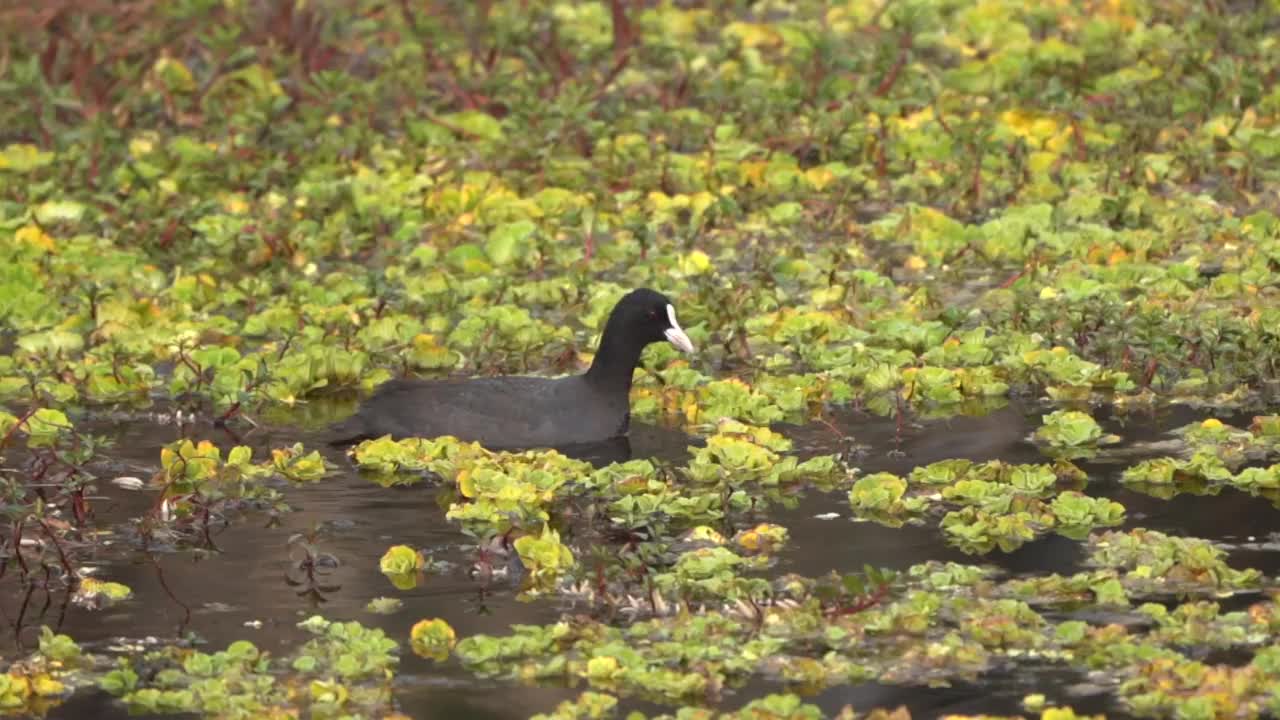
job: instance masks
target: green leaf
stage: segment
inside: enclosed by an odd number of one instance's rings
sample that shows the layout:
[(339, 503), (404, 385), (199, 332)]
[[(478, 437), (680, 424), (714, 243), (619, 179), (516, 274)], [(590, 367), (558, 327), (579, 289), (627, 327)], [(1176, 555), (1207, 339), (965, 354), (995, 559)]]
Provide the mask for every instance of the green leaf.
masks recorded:
[(536, 231), (536, 226), (530, 221), (524, 220), (507, 223), (495, 227), (490, 233), (485, 245), (485, 252), (490, 260), (498, 266), (508, 265), (528, 254), (530, 246), (529, 240)]

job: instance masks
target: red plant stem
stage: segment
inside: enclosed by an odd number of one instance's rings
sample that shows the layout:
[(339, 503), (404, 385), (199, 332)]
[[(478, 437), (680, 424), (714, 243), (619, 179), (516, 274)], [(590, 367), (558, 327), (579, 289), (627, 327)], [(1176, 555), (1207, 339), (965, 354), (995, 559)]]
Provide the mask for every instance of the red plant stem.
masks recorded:
[(72, 500), (72, 504), (73, 514), (78, 526), (83, 526), (87, 519), (87, 508), (83, 488), (79, 488), (73, 493)]
[(185, 350), (179, 349), (178, 354), (178, 360), (190, 370), (191, 370), (196, 377), (195, 378), (198, 383), (202, 382), (202, 370), (191, 361), (187, 356)]
[(819, 416), (815, 420), (822, 425), (838, 438), (843, 440), (848, 436), (841, 431), (839, 429), (836, 425), (824, 417)]
[(23, 572), (24, 577), (28, 575), (30, 571), (21, 551), (21, 545), (23, 526), (22, 520), (16, 520), (13, 527), (12, 538), (14, 549), (14, 555), (18, 562)]
[(0, 448), (6, 447), (8, 443), (18, 428), (23, 426), (40, 408), (39, 406), (34, 406), (20, 416), (14, 424), (0, 441)]
[(238, 413), (241, 407), (241, 403), (237, 401), (224, 413), (214, 421), (215, 426), (222, 425), (224, 424)]
[(1145, 388), (1149, 387), (1158, 369), (1158, 361), (1153, 357), (1148, 361), (1143, 379), (1143, 387)]
[(593, 98), (597, 99), (603, 94), (616, 78), (627, 65), (631, 57), (631, 53), (628, 51), (618, 56), (614, 64), (608, 73), (599, 85)]
[(1001, 283), (999, 287), (1001, 289), (1007, 289), (1020, 279), (1027, 273), (1025, 269), (1016, 273)]
[(878, 587), (875, 592), (865, 596), (859, 601), (849, 606), (834, 609), (832, 614), (839, 615), (844, 615), (855, 614), (863, 611), (878, 604), (887, 596), (890, 586), (886, 583)]
[(887, 154), (885, 146), (887, 142), (887, 137), (884, 125), (882, 122), (877, 132), (877, 139), (875, 145), (875, 164), (877, 177), (883, 178), (887, 173)]
[(191, 611), (190, 607), (180, 600), (173, 592), (170, 588), (167, 582), (162, 568), (153, 554), (148, 553), (148, 558), (156, 569), (157, 578), (162, 588), (168, 597), (176, 604), (184, 610), (184, 617), (180, 627), (184, 627), (190, 621)]
[(610, 0), (610, 5), (613, 33), (613, 51), (617, 63), (624, 63), (626, 56), (634, 43), (634, 31), (626, 12), (627, 0)]
[(1082, 162), (1088, 160), (1088, 153), (1083, 131), (1077, 118), (1072, 117), (1070, 122), (1075, 149), (1075, 160)]
[(18, 642), (19, 646), (21, 646), (20, 636), (23, 626), (27, 610), (35, 590), (34, 584), (29, 584), (25, 593), (16, 619), (13, 625), (15, 638)]
[(978, 147), (973, 170), (971, 182), (971, 190), (973, 197), (973, 203), (975, 208), (981, 205), (982, 201), (983, 188), (981, 171), (983, 155), (981, 149)]
[(913, 36), (909, 33), (904, 33), (900, 39), (898, 54), (892, 67), (876, 88), (873, 94), (877, 97), (884, 97), (892, 88), (904, 67), (913, 44)]
[(69, 583), (73, 586), (79, 581), (74, 571), (60, 541), (44, 519), (40, 519), (40, 524), (46, 534), (50, 539), (54, 545), (57, 551), (61, 565), (67, 575)]
[(896, 405), (895, 420), (895, 445), (900, 445), (902, 440), (902, 435), (904, 428), (904, 414), (903, 397), (901, 392), (895, 390), (895, 401)]

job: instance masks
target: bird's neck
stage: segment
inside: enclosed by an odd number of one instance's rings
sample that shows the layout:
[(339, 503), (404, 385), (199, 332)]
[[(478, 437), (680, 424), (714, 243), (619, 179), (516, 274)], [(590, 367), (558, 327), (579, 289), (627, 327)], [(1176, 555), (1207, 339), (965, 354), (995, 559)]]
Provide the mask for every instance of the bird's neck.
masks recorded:
[(625, 395), (629, 393), (635, 368), (638, 364), (644, 344), (630, 338), (613, 325), (612, 319), (607, 325), (600, 344), (591, 366), (586, 375), (587, 380), (601, 389), (620, 393)]

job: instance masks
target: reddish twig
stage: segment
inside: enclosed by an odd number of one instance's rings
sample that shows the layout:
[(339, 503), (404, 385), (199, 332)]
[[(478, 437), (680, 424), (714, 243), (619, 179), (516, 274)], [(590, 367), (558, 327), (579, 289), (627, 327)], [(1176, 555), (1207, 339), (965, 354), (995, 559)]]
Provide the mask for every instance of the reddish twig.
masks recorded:
[(893, 87), (906, 63), (913, 45), (913, 37), (910, 32), (906, 32), (900, 37), (898, 53), (893, 65), (872, 93), (876, 97), (884, 97)]
[(627, 55), (635, 42), (635, 31), (626, 12), (626, 0), (610, 0), (610, 5), (613, 33), (613, 51), (615, 58), (615, 64), (625, 63), (625, 55)]
[(179, 599), (170, 588), (165, 578), (164, 572), (154, 555), (148, 553), (148, 558), (156, 570), (157, 578), (162, 588), (168, 597), (176, 604), (184, 610), (184, 617), (180, 625), (180, 629), (189, 623), (191, 615), (191, 611), (190, 607)]
[(838, 438), (842, 440), (846, 439), (849, 436), (844, 433), (833, 423), (824, 417), (819, 416), (814, 420), (822, 425)]
[(5, 435), (0, 441), (0, 448), (6, 447), (8, 443), (18, 428), (22, 427), (40, 408), (39, 406), (34, 406), (17, 419), (13, 426), (7, 431)]
[(998, 286), (1001, 289), (1006, 289), (1010, 287), (1020, 279), (1026, 275), (1027, 270), (1023, 269), (1008, 278)]
[(68, 578), (68, 582), (74, 587), (78, 580), (72, 568), (69, 560), (59, 540), (56, 535), (44, 519), (40, 519), (39, 522), (45, 533), (53, 543), (58, 554), (60, 563)]
[(981, 172), (982, 166), (983, 153), (979, 147), (975, 144), (975, 159), (971, 182), (971, 191), (973, 198), (973, 208), (978, 208), (981, 204), (983, 191), (982, 176)]
[(1148, 362), (1146, 366), (1143, 378), (1142, 385), (1143, 388), (1149, 388), (1159, 366), (1157, 360), (1153, 357)]
[(24, 577), (29, 576), (30, 570), (21, 551), (21, 544), (23, 532), (23, 522), (20, 520), (15, 520), (13, 526), (12, 537), (12, 541), (14, 549), (14, 556), (18, 561)]
[(616, 57), (615, 61), (611, 69), (602, 80), (598, 86), (593, 96), (593, 100), (598, 100), (628, 64), (632, 54), (628, 51)]
[(845, 607), (833, 608), (830, 614), (843, 616), (858, 613), (877, 605), (886, 597), (889, 591), (890, 585), (886, 583), (879, 586), (876, 591), (868, 595), (863, 596), (859, 601)]

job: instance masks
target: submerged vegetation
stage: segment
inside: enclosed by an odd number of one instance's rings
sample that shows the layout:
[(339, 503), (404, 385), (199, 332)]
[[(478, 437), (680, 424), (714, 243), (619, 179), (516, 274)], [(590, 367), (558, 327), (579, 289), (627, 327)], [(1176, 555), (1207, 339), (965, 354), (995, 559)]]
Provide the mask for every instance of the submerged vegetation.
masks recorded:
[[(0, 9), (0, 398), (0, 598), (13, 631), (0, 681), (0, 713), (46, 714), (76, 693), (104, 692), (135, 713), (194, 712), (220, 717), (400, 717), (406, 673), (457, 672), (517, 692), (525, 683), (575, 689), (575, 700), (503, 709), (544, 718), (901, 718), (906, 708), (840, 707), (819, 691), (864, 682), (925, 687), (1024, 673), (1022, 711), (1045, 719), (1077, 718), (1052, 671), (1090, 679), (1109, 710), (1144, 717), (1251, 717), (1280, 714), (1280, 617), (1274, 576), (1237, 564), (1216, 539), (1148, 529), (1113, 496), (1118, 485), (1157, 498), (1236, 491), (1263, 505), (1280, 499), (1280, 302), (1280, 3), (1183, 0), (629, 2), (300, 0), (56, 1)], [(324, 527), (281, 537), (299, 599), (334, 593), (341, 563), (380, 569), (381, 585), (353, 589), (363, 617), (266, 617), (309, 638), (288, 648), (245, 639), (202, 650), (195, 635), (135, 641), (124, 619), (115, 642), (80, 643), (47, 608), (58, 594), (84, 614), (157, 603), (110, 576), (133, 558), (217, 555), (216, 537), (256, 522), (271, 528), (347, 468), (365, 478), (364, 491), (421, 506), (422, 522), (465, 546), (469, 583), (540, 607), (549, 619), (461, 634), (444, 617), (415, 618), (400, 637), (363, 624), (407, 613), (414, 592), (459, 569), (424, 537), (396, 536), (367, 557), (322, 550)], [(652, 345), (632, 388), (633, 419), (688, 433), (687, 457), (590, 462), (550, 450), (495, 452), (450, 438), (365, 441), (343, 454), (324, 450), (309, 432), (351, 411), (355, 397), (394, 377), (575, 372), (587, 366), (606, 312), (628, 288), (646, 285), (670, 295), (699, 354)], [(866, 473), (862, 462), (898, 449), (866, 445), (835, 418), (844, 411), (887, 419), (897, 441), (935, 420), (992, 413), (1015, 401), (1036, 409), (1036, 428), (1022, 441), (1040, 461), (956, 458)], [(785, 555), (798, 541), (781, 518), (812, 496), (859, 523), (928, 528), (966, 558), (878, 568), (807, 545), (797, 551), (830, 556), (827, 575), (796, 574)], [(1002, 573), (988, 561), (1056, 536), (1082, 555), (1073, 573)], [(1212, 413), (1144, 450), (1098, 410), (1133, 426), (1174, 405)], [(142, 468), (120, 460), (130, 425), (156, 427), (165, 447)], [(796, 425), (830, 435), (823, 453), (796, 445)], [(109, 506), (139, 507), (126, 521), (108, 521)]]

